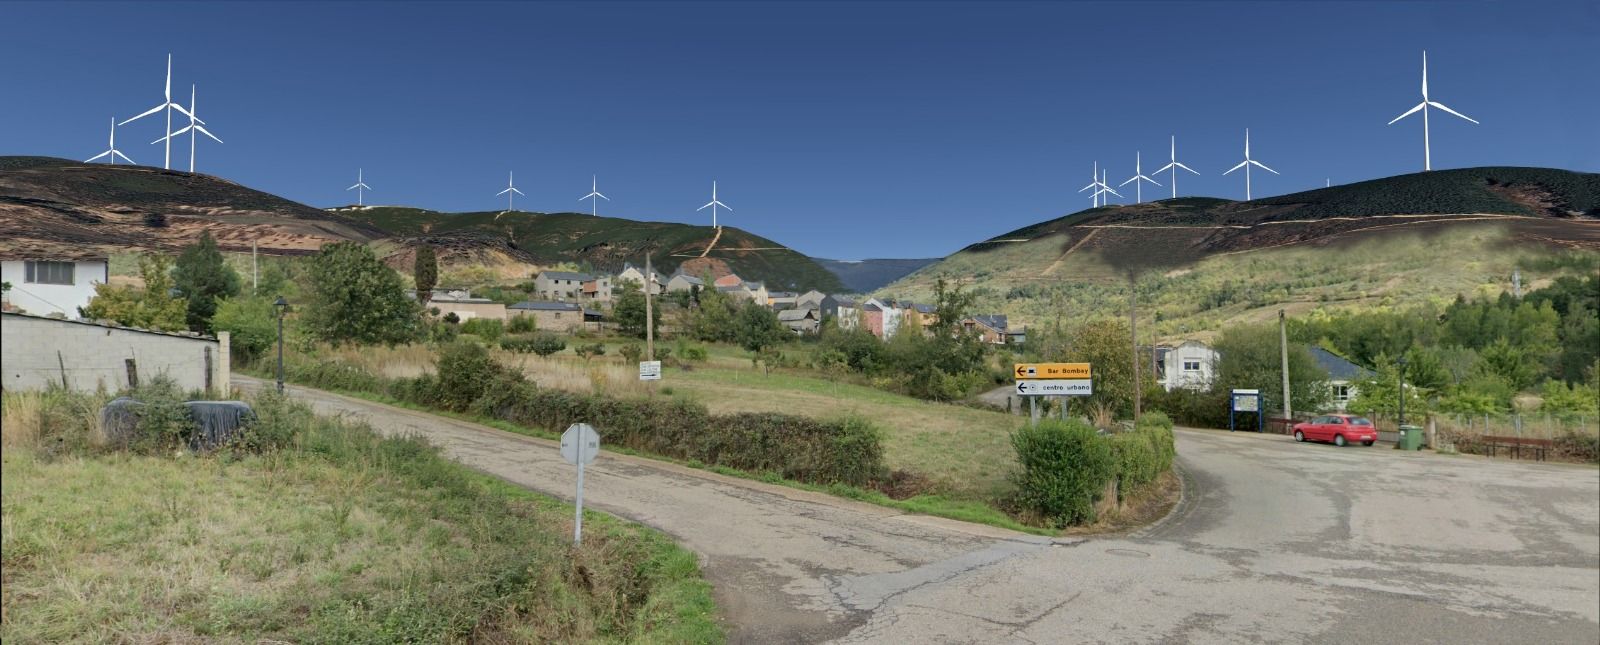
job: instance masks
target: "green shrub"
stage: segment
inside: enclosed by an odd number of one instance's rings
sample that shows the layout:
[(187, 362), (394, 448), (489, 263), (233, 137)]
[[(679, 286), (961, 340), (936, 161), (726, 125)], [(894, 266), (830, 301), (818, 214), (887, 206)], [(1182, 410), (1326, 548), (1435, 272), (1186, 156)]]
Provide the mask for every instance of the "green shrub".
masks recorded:
[(535, 317), (530, 315), (514, 315), (509, 318), (506, 328), (506, 332), (515, 334), (522, 333), (531, 333), (537, 331), (537, 322)]
[(143, 404), (138, 410), (139, 418), (131, 446), (140, 451), (159, 453), (187, 445), (197, 428), (185, 403), (186, 398), (174, 380), (162, 373), (151, 378), (129, 393), (131, 397)]
[(580, 345), (574, 347), (574, 352), (583, 358), (586, 363), (596, 356), (603, 356), (606, 352), (605, 345), (601, 343), (593, 343)]
[(1021, 428), (1012, 434), (1012, 443), (1022, 469), (1013, 476), (1019, 503), (1056, 527), (1091, 522), (1095, 519), (1094, 505), (1115, 473), (1117, 466), (1110, 442), (1097, 434), (1094, 428), (1080, 421), (1045, 420), (1034, 426)]
[(629, 363), (636, 363), (640, 361), (643, 354), (643, 349), (638, 343), (629, 343), (621, 346), (618, 351)]
[(540, 332), (538, 333), (520, 333), (504, 336), (500, 341), (500, 347), (505, 350), (520, 353), (534, 353), (540, 356), (548, 356), (561, 351), (566, 347), (565, 341), (559, 337), (548, 332)]
[(285, 376), (287, 380), (323, 389), (351, 391), (382, 391), (385, 386), (384, 379), (358, 366), (334, 360), (321, 360), (314, 358), (307, 360), (294, 360), (285, 364)]
[(491, 343), (499, 340), (504, 332), (504, 324), (499, 320), (479, 318), (474, 318), (466, 321), (460, 325), (460, 332), (476, 335)]
[(1141, 428), (1148, 426), (1158, 427), (1170, 430), (1174, 427), (1174, 423), (1166, 413), (1158, 410), (1153, 410), (1142, 413), (1138, 421), (1137, 426)]
[(488, 353), (484, 347), (476, 343), (459, 341), (446, 347), (440, 352), (436, 368), (438, 387), (434, 400), (436, 405), (452, 411), (464, 411), (487, 392), (504, 370)]
[(683, 360), (691, 362), (704, 362), (708, 357), (708, 350), (703, 346), (690, 344), (680, 339), (677, 343), (676, 355)]

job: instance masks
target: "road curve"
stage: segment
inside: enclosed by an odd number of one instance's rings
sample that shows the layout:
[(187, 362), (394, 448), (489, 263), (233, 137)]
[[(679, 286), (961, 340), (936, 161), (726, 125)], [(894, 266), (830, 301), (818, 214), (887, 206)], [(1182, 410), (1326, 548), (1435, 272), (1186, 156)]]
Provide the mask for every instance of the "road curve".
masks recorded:
[[(1283, 437), (1184, 430), (1177, 435), (1187, 497), (1168, 519), (1131, 536), (1055, 540), (897, 511), (644, 459), (605, 453), (586, 473), (586, 505), (663, 530), (700, 555), (734, 642), (1280, 642), (1365, 643), (1390, 641), (1600, 643), (1600, 471), (1592, 468), (1293, 443)], [(463, 464), (523, 486), (570, 500), (575, 476), (550, 441), (294, 386), (290, 392), (322, 413), (362, 418), (384, 433), (423, 435)], [(235, 375), (244, 388), (263, 387), (262, 381)]]

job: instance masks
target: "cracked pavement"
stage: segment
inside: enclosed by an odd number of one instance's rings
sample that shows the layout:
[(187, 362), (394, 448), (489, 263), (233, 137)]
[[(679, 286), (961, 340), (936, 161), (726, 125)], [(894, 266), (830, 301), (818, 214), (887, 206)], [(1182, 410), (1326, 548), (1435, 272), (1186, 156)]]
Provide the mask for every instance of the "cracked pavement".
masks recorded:
[[(727, 477), (658, 461), (604, 452), (586, 472), (586, 506), (660, 529), (699, 554), (733, 642), (1235, 643), (1244, 642), (1366, 643), (1387, 641), (1600, 643), (1600, 471), (1591, 466), (1511, 462), (1367, 448), (1294, 443), (1285, 437), (1182, 430), (1177, 435), (1186, 497), (1167, 519), (1138, 532), (1119, 536), (1053, 539), (898, 511), (815, 493)], [(559, 457), (556, 444), (468, 423), (293, 386), (290, 392), (322, 413), (362, 418), (384, 433), (423, 435), (461, 463), (511, 482), (570, 501), (576, 472)], [(260, 380), (234, 375), (246, 389), (266, 386)]]

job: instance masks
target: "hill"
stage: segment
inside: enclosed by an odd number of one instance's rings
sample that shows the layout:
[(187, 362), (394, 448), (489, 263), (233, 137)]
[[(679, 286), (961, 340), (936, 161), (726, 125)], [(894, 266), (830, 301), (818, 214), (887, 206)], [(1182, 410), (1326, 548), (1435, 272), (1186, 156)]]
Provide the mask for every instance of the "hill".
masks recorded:
[(56, 157), (0, 157), (0, 254), (23, 251), (67, 257), (104, 256), (133, 249), (174, 251), (196, 240), (202, 229), (210, 230), (222, 248), (248, 251), (253, 240), (266, 253), (290, 254), (310, 252), (333, 240), (371, 241), (385, 234), (370, 225), (211, 176), (142, 166), (86, 164)]
[(395, 241), (411, 247), (423, 242), (448, 249), (443, 256), (448, 264), (451, 252), (465, 254), (486, 244), (504, 245), (508, 253), (538, 265), (572, 264), (604, 271), (619, 271), (625, 262), (642, 266), (647, 252), (653, 253), (658, 270), (667, 274), (682, 266), (687, 272), (722, 274), (731, 271), (744, 278), (767, 282), (770, 289), (785, 289), (837, 291), (842, 287), (839, 278), (808, 257), (773, 241), (733, 227), (723, 227), (719, 235), (715, 228), (676, 223), (648, 222), (575, 213), (485, 212), (449, 213), (402, 207), (372, 207), (348, 211), (351, 217), (394, 236)]
[(1474, 168), (1405, 175), (1244, 202), (1198, 197), (1091, 209), (1025, 227), (976, 243), (879, 291), (881, 295), (925, 299), (939, 276), (956, 279), (979, 293), (979, 306), (1030, 323), (1079, 320), (1126, 311), (1128, 276), (1137, 276), (1141, 300), (1159, 336), (1202, 335), (1231, 323), (1270, 318), (1282, 306), (1293, 312), (1328, 306), (1379, 306), (1509, 289), (1512, 270), (1521, 269), (1528, 281), (1589, 269), (1600, 256), (1600, 174), (1531, 168)]
[(846, 261), (817, 258), (811, 258), (816, 262), (839, 278), (847, 290), (857, 293), (868, 293), (887, 285), (923, 267), (938, 261), (940, 258), (910, 259), (870, 259), (855, 261)]

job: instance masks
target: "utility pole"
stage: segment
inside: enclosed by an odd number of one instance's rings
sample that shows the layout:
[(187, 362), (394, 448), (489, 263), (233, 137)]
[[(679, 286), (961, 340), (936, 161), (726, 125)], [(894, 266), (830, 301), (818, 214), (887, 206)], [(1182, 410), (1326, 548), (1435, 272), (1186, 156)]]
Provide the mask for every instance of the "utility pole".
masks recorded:
[(252, 295), (259, 291), (259, 278), (257, 258), (257, 240), (252, 239)]
[(1284, 418), (1292, 422), (1292, 409), (1290, 393), (1290, 381), (1287, 352), (1286, 327), (1286, 314), (1284, 309), (1280, 309), (1279, 313), (1280, 331), (1280, 353), (1281, 357), (1283, 408)]
[(654, 326), (653, 309), (653, 288), (655, 280), (652, 268), (651, 256), (647, 251), (645, 274), (646, 322), (647, 343), (646, 352), (646, 361), (656, 361), (653, 344), (653, 330)]
[(1132, 339), (1133, 391), (1133, 417), (1136, 425), (1141, 415), (1141, 401), (1142, 395), (1140, 385), (1140, 362), (1138, 354), (1138, 349), (1136, 325), (1136, 275), (1130, 272), (1130, 328)]

